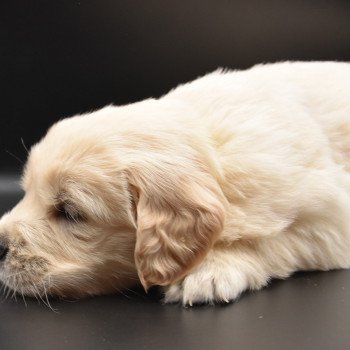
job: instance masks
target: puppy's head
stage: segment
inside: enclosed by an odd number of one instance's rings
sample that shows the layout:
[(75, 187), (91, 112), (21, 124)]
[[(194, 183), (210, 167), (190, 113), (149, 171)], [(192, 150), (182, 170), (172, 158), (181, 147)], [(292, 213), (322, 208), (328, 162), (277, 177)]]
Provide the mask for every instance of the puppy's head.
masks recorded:
[(27, 295), (51, 294), (61, 296), (78, 296), (112, 292), (141, 282), (146, 289), (152, 285), (168, 285), (180, 279), (202, 260), (222, 229), (224, 218), (224, 197), (208, 166), (204, 165), (207, 155), (200, 150), (201, 146), (192, 147), (184, 142), (182, 146), (164, 136), (161, 131), (151, 131), (141, 134), (126, 130), (117, 132), (113, 124), (106, 127), (103, 121), (93, 115), (67, 119), (55, 125), (41, 142), (31, 149), (22, 182), (25, 196), (11, 211), (3, 216), (0, 222), (0, 280), (9, 288)]

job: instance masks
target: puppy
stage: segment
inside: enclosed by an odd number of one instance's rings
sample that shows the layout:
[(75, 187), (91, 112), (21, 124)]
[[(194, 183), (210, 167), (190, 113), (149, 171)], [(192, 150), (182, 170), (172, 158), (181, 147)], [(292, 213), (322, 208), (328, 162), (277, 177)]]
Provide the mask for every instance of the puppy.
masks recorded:
[(146, 290), (153, 285), (164, 286), (165, 302), (180, 302), (187, 306), (196, 303), (228, 302), (237, 298), (243, 291), (261, 289), (272, 278), (285, 278), (297, 270), (326, 270), (350, 267), (350, 63), (286, 62), (281, 64), (260, 65), (246, 71), (216, 72), (179, 87), (162, 97), (119, 107), (109, 106), (95, 112), (62, 120), (53, 126), (42, 140), (31, 149), (22, 182), (25, 196), (0, 222), (0, 279), (10, 290), (30, 296), (55, 295), (61, 297), (78, 297), (112, 292), (142, 284)]

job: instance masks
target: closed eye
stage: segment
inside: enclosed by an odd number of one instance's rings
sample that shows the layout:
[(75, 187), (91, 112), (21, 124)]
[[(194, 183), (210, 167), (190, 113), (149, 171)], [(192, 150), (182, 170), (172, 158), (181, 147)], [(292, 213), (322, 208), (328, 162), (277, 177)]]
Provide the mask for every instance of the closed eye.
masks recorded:
[(78, 223), (84, 221), (85, 221), (85, 217), (74, 208), (65, 204), (62, 204), (57, 207), (56, 208), (56, 216), (61, 219), (74, 223)]

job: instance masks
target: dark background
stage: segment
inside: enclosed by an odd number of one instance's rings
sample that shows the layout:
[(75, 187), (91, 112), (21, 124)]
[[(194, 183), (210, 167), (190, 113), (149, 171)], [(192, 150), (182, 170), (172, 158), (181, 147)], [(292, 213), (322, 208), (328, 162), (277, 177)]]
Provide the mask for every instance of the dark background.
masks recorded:
[[(39, 139), (53, 122), (66, 116), (95, 109), (110, 103), (124, 104), (152, 96), (160, 96), (175, 86), (219, 67), (246, 68), (258, 63), (285, 60), (350, 60), (350, 0), (344, 0), (251, 0), (230, 1), (216, 0), (167, 0), (91, 1), (36, 0), (0, 1), (0, 216), (22, 197), (16, 181), (22, 164), (6, 151), (23, 160), (27, 156), (21, 138), (28, 147)], [(159, 292), (146, 296), (140, 289), (117, 295), (103, 296), (72, 302), (51, 300), (55, 313), (42, 302), (27, 298), (25, 304), (20, 298), (3, 301), (0, 285), (0, 349), (8, 350), (87, 349), (115, 349), (222, 350), (226, 349), (277, 350), (342, 350), (350, 348), (350, 270), (299, 273), (284, 281), (274, 281), (260, 292), (245, 292), (238, 301), (226, 306), (205, 306), (187, 309), (172, 305), (161, 305)]]
[(258, 63), (285, 60), (350, 60), (350, 1), (309, 0), (241, 1), (207, 0), (146, 0), (110, 1), (103, 0), (87, 1), (51, 1), (45, 0), (7, 1), (1, 0), (0, 5), (0, 172), (19, 172), (21, 165), (9, 152), (24, 160), (26, 155), (21, 138), (28, 147), (40, 139), (50, 125), (58, 119), (78, 113), (96, 109), (110, 103), (123, 104), (153, 96), (159, 96), (180, 83), (188, 81), (220, 67), (246, 68)]

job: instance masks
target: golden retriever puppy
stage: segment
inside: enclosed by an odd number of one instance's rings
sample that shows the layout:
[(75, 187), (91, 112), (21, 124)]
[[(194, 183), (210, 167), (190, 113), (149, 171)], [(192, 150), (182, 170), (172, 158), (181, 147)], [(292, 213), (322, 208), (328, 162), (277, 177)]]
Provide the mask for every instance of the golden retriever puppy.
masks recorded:
[(0, 279), (9, 289), (28, 295), (80, 296), (115, 292), (141, 283), (146, 289), (154, 285), (164, 286), (165, 302), (180, 302), (186, 305), (205, 302), (226, 302), (236, 299), (244, 290), (263, 288), (271, 278), (284, 278), (298, 270), (324, 270), (350, 267), (350, 63), (286, 62), (281, 64), (260, 65), (246, 71), (216, 72), (179, 87), (162, 97), (120, 107), (110, 106), (95, 112), (66, 119), (55, 124), (41, 141), (32, 148), (23, 176), (24, 199), (0, 220)]

